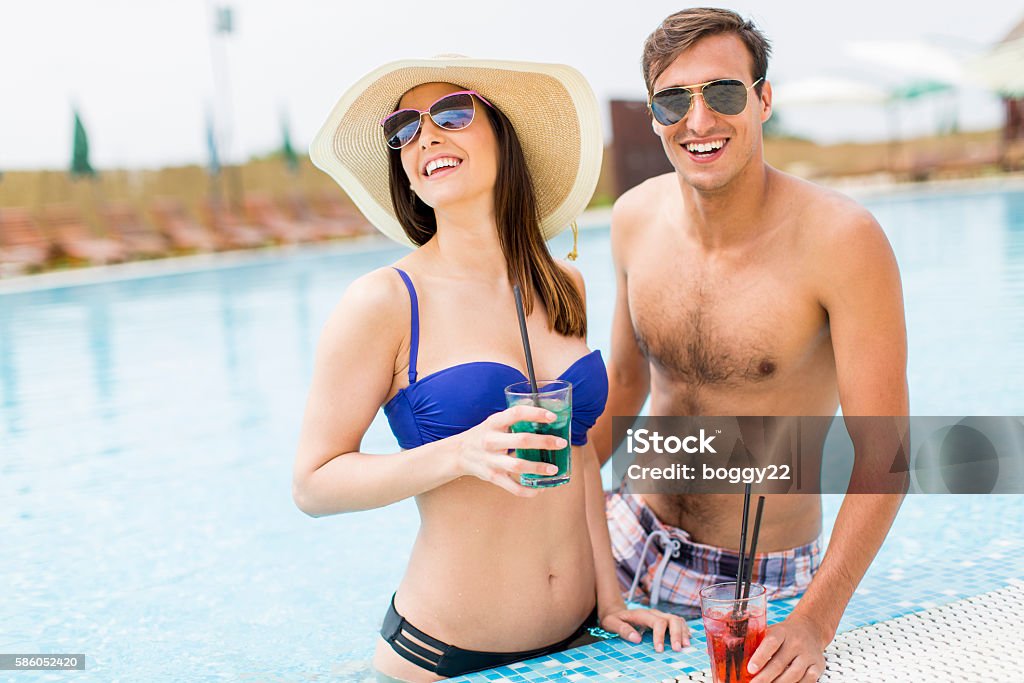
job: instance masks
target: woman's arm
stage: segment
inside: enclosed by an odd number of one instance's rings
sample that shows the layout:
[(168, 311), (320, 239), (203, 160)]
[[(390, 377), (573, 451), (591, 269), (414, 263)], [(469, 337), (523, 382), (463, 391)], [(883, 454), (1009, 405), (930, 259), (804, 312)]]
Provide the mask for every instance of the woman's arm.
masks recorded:
[[(578, 449), (583, 465), (582, 469), (585, 477), (587, 523), (593, 550), (599, 611), (601, 615), (608, 611), (620, 611), (626, 608), (617, 577), (615, 563), (612, 553), (605, 509), (605, 499), (596, 452), (590, 441)], [(626, 638), (629, 634), (619, 634)]]
[[(603, 628), (635, 643), (641, 642), (641, 636), (633, 625), (651, 628), (655, 650), (663, 652), (666, 630), (669, 634), (672, 649), (678, 650), (689, 644), (688, 630), (684, 621), (679, 617), (651, 609), (627, 610), (618, 583), (605, 510), (605, 498), (600, 474), (601, 464), (592, 441), (589, 441), (576, 451), (581, 458), (585, 489), (586, 516), (594, 560), (599, 622)], [(560, 262), (576, 284), (585, 300), (585, 283), (579, 271), (568, 263)]]
[(599, 621), (602, 628), (619, 635), (630, 642), (639, 643), (642, 636), (633, 626), (651, 628), (654, 647), (659, 652), (664, 650), (666, 631), (669, 637), (671, 648), (676, 651), (689, 645), (688, 628), (682, 618), (652, 609), (627, 609), (618, 583), (605, 510), (605, 500), (597, 454), (590, 442), (579, 448), (585, 478), (587, 523), (592, 545), (595, 567)]
[[(584, 477), (587, 521), (594, 556), (597, 587), (597, 601), (601, 618), (607, 611), (620, 611), (626, 608), (619, 588), (615, 564), (611, 551), (610, 539), (605, 512), (605, 504), (603, 488), (601, 482), (600, 467), (592, 439), (575, 451), (582, 461), (581, 469)], [(559, 265), (567, 272), (586, 301), (586, 293), (585, 282), (579, 270), (565, 261), (559, 261)], [(639, 641), (639, 634), (627, 624), (620, 635), (627, 639)]]
[(558, 466), (517, 459), (507, 454), (510, 449), (559, 449), (565, 447), (566, 441), (556, 436), (525, 433), (508, 433), (509, 426), (518, 421), (549, 422), (555, 420), (555, 414), (538, 407), (519, 405), (491, 416), (481, 424), (463, 433), (395, 454), (371, 455), (353, 451), (334, 456), (314, 471), (296, 472), (293, 487), (293, 496), (298, 507), (312, 517), (381, 507), (435, 488), (463, 476), (474, 476), (522, 497), (535, 497), (540, 490), (519, 485), (519, 474), (554, 475)]
[(516, 495), (533, 496), (537, 491), (518, 485), (519, 473), (550, 474), (554, 466), (520, 460), (507, 456), (507, 448), (561, 448), (553, 436), (507, 433), (508, 427), (518, 420), (551, 421), (555, 414), (533, 406), (518, 406), (493, 415), (478, 426), (458, 435), (395, 454), (371, 455), (359, 452), (362, 437), (390, 391), (398, 357), (409, 328), (410, 308), (405, 288), (391, 269), (382, 269), (361, 277), (349, 287), (327, 322), (320, 339), (293, 474), (293, 497), (298, 507), (309, 515), (318, 516), (381, 507), (438, 487), (466, 474), (494, 483)]
[(401, 281), (391, 269), (379, 269), (358, 279), (350, 285), (328, 319), (321, 333), (293, 472), (293, 497), (298, 507), (308, 514), (316, 516), (383, 506), (440, 485), (453, 478), (450, 462), (434, 458), (426, 468), (422, 459), (430, 457), (429, 449), (409, 455), (418, 466), (405, 469), (406, 477), (398, 476), (404, 463), (401, 454), (374, 456), (358, 453), (363, 435), (389, 392), (396, 369), (396, 358), (408, 334), (410, 306), (402, 301)]

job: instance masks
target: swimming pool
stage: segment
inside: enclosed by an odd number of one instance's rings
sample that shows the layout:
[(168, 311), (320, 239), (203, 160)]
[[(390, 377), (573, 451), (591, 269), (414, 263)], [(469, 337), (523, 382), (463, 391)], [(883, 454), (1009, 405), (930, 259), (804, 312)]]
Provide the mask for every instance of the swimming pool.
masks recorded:
[[(290, 469), (319, 329), (346, 284), (367, 270), (388, 264), (404, 252), (401, 248), (332, 248), (260, 254), (238, 264), (181, 273), (0, 294), (0, 524), (3, 530), (0, 575), (9, 591), (0, 620), (0, 653), (86, 653), (89, 667), (74, 680), (262, 680), (364, 680), (379, 620), (404, 568), (418, 520), (410, 500), (382, 510), (312, 520), (294, 508), (290, 494)], [(1024, 192), (987, 192), (877, 198), (866, 202), (889, 234), (902, 269), (909, 332), (911, 405), (916, 414), (1022, 414), (1024, 400)], [(1023, 498), (915, 497), (907, 502), (876, 571), (899, 572), (905, 557), (939, 567), (950, 558), (984, 553), (988, 544), (1024, 543)], [(613, 287), (607, 229), (583, 232), (578, 264), (587, 278), (592, 347), (607, 349)], [(388, 452), (397, 449), (381, 415), (363, 441), (366, 452)], [(554, 254), (567, 253), (570, 237), (562, 234), (553, 245)], [(67, 674), (38, 672), (32, 680), (66, 680)], [(0, 680), (27, 680), (26, 675), (0, 671)], [(837, 500), (828, 499), (827, 518), (834, 517)], [(1020, 574), (1019, 561), (1003, 570)]]

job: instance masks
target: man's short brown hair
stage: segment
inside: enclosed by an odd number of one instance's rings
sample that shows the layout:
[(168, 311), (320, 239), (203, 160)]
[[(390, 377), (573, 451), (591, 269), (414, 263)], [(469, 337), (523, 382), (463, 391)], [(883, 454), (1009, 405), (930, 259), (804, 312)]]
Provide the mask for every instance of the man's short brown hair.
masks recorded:
[[(754, 80), (766, 77), (768, 61), (771, 50), (769, 41), (753, 23), (730, 10), (718, 8), (691, 8), (669, 15), (645, 40), (642, 60), (643, 72), (648, 93), (652, 95), (654, 82), (683, 51), (691, 47), (700, 39), (708, 36), (729, 33), (737, 35), (747, 47), (751, 55), (753, 64), (752, 76)], [(757, 85), (756, 91), (760, 94), (762, 82)]]

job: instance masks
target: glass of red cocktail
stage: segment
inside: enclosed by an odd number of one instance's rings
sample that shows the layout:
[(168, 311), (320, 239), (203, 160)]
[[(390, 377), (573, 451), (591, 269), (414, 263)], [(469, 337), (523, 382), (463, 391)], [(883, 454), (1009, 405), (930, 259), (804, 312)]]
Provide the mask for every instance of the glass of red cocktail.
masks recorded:
[(750, 590), (742, 591), (738, 599), (736, 581), (709, 586), (701, 590), (701, 608), (714, 683), (748, 683), (754, 676), (747, 671), (748, 661), (765, 636), (767, 625), (766, 592), (764, 586), (754, 583), (747, 584)]

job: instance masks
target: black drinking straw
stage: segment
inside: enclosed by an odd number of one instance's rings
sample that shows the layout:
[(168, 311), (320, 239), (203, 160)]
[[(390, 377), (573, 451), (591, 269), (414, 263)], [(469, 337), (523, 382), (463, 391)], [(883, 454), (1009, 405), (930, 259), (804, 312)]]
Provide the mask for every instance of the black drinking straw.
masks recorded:
[(736, 681), (742, 680), (742, 664), (744, 655), (747, 629), (747, 620), (738, 621), (741, 613), (746, 613), (745, 607), (741, 609), (740, 599), (749, 591), (749, 582), (753, 556), (756, 546), (756, 539), (764, 496), (759, 496), (759, 505), (751, 547), (750, 564), (748, 570), (745, 556), (747, 540), (747, 530), (750, 504), (751, 484), (747, 483), (744, 490), (743, 516), (741, 526), (741, 538), (740, 549), (733, 614), (736, 621), (730, 626), (731, 634), (740, 638), (740, 646), (731, 648), (726, 654), (726, 683), (733, 683), (733, 674)]
[(525, 316), (520, 289), (518, 285), (514, 285), (513, 289), (520, 329), (523, 346), (525, 354), (529, 380), (531, 387), (534, 404), (539, 407), (538, 388), (534, 369)]
[[(751, 489), (751, 484), (747, 483), (744, 490), (743, 514), (741, 525), (741, 540), (739, 552), (739, 559), (737, 573), (735, 595), (735, 600), (739, 601), (741, 594), (741, 589), (744, 578), (745, 550), (747, 541), (748, 523)], [(737, 612), (739, 607), (737, 603), (736, 610)]]
[(743, 589), (742, 598), (745, 599), (749, 596), (750, 588), (752, 581), (752, 572), (754, 564), (760, 525), (765, 500), (765, 496), (759, 496), (752, 535), (751, 537), (749, 558), (746, 573), (745, 583)]

